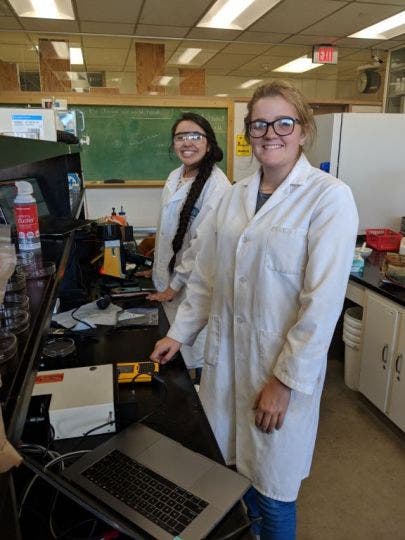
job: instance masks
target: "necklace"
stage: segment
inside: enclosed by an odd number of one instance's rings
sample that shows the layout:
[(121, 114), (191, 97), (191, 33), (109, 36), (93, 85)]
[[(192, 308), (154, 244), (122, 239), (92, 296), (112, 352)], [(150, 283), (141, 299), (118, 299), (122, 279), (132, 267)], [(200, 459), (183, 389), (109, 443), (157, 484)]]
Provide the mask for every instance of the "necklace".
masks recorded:
[(261, 174), (259, 186), (259, 192), (263, 194), (267, 194), (270, 195), (274, 192), (274, 188), (270, 187), (264, 187), (263, 184), (263, 172), (262, 170)]

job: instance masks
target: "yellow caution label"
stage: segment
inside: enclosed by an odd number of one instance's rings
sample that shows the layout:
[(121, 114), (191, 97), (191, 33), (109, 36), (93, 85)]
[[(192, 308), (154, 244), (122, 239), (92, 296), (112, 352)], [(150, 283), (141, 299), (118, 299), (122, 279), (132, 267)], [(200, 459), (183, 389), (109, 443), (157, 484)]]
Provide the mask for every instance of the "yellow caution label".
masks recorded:
[(251, 146), (246, 140), (244, 135), (243, 134), (239, 134), (237, 135), (236, 136), (236, 156), (241, 157), (247, 157), (251, 156), (252, 152)]

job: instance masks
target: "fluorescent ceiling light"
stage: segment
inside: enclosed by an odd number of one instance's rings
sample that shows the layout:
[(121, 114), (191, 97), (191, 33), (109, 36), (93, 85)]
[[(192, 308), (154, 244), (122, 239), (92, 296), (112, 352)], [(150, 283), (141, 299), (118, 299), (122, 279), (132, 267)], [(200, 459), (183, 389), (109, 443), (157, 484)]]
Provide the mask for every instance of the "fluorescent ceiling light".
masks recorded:
[(200, 27), (218, 28), (242, 30), (249, 26), (282, 0), (218, 0), (196, 26)]
[(219, 93), (221, 94), (216, 94), (216, 97), (226, 97), (230, 94), (223, 93)]
[(63, 19), (74, 20), (75, 18), (71, 2), (71, 0), (9, 0), (17, 15), (21, 17), (54, 19)]
[(403, 11), (391, 17), (390, 17), (360, 31), (348, 36), (348, 37), (352, 38), (375, 39), (389, 39), (402, 34), (405, 32), (405, 11)]
[(262, 82), (262, 79), (253, 79), (246, 81), (240, 85), (240, 88), (244, 89), (249, 88), (253, 86), (258, 83)]
[(167, 86), (169, 83), (173, 78), (173, 76), (163, 76), (159, 78), (158, 85), (163, 86)]
[(202, 50), (203, 49), (197, 48), (187, 48), (179, 57), (177, 61), (178, 64), (187, 64), (191, 62)]
[(70, 47), (70, 63), (72, 64), (79, 65), (83, 65), (84, 63), (81, 47)]
[(294, 73), (302, 73), (318, 67), (320, 67), (324, 64), (313, 63), (311, 58), (307, 56), (303, 56), (277, 68), (271, 71), (277, 72)]

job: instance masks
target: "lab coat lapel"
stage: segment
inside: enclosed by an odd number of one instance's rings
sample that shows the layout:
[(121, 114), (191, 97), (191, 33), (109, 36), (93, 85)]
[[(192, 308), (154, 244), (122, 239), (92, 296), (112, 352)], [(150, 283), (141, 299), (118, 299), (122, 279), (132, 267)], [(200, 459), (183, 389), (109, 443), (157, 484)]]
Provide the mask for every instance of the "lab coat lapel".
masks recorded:
[[(311, 166), (303, 153), (301, 155), (297, 162), (285, 180), (274, 192), (258, 212), (254, 215), (253, 219), (257, 218), (258, 219), (267, 213), (289, 196), (292, 190), (298, 186), (304, 184), (307, 180), (311, 170)], [(257, 196), (257, 190), (256, 192), (256, 198)]]
[(178, 189), (177, 188), (178, 183), (183, 173), (183, 167), (181, 167), (176, 175), (167, 182), (167, 187), (168, 191), (164, 205), (170, 204), (176, 201), (184, 199), (186, 197), (191, 185), (191, 181), (184, 184)]
[(257, 196), (260, 182), (261, 172), (260, 168), (255, 174), (241, 181), (245, 183), (245, 190), (244, 205), (247, 217), (249, 222), (254, 216), (257, 202)]

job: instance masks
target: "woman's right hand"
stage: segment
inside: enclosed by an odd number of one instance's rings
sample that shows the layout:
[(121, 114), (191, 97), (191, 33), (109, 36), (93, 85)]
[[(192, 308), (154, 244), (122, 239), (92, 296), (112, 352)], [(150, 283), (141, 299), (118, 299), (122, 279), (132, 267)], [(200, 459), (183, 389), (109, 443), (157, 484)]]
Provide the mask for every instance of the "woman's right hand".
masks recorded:
[(182, 344), (179, 342), (171, 338), (166, 336), (155, 344), (154, 350), (150, 356), (150, 359), (163, 365), (172, 359), (176, 353), (180, 350)]
[(152, 276), (152, 270), (142, 270), (144, 271), (139, 271), (134, 274), (137, 277), (151, 278)]

